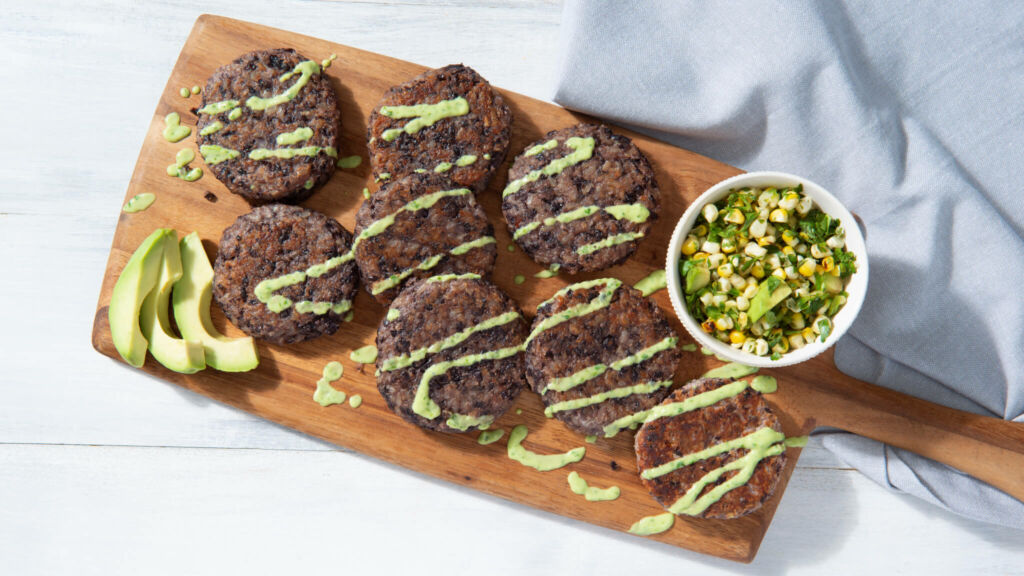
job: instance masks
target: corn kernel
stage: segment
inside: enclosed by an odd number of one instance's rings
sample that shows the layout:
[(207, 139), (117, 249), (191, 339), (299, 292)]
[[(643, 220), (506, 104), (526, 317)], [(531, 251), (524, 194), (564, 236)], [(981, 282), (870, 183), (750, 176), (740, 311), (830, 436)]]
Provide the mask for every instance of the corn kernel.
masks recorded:
[(782, 253), (788, 255), (796, 254), (795, 253), (795, 249), (791, 246), (787, 245), (782, 248)]
[(822, 260), (821, 264), (821, 268), (826, 272), (831, 272), (835, 267), (834, 258), (831, 256), (827, 256)]
[(791, 246), (795, 245), (798, 241), (797, 237), (792, 231), (787, 229), (783, 231), (781, 237), (783, 241), (787, 246)]
[(734, 330), (729, 333), (729, 338), (731, 343), (736, 344), (741, 344), (746, 341), (746, 337), (742, 331)]
[(839, 267), (835, 267), (830, 271), (828, 273), (833, 276), (838, 277), (841, 275), (841, 271)]
[(716, 268), (725, 262), (725, 255), (720, 253), (713, 253), (708, 256), (708, 263), (710, 267)]
[(748, 300), (754, 298), (758, 291), (758, 284), (753, 284), (751, 285), (747, 285), (742, 294), (742, 296)]
[(790, 343), (788, 339), (782, 337), (777, 344), (772, 347), (772, 351), (777, 353), (784, 354), (788, 352), (790, 348)]
[(702, 209), (702, 213), (706, 221), (710, 223), (715, 221), (718, 218), (719, 212), (717, 208), (714, 204), (709, 203)]
[(781, 280), (786, 280), (787, 278), (786, 272), (781, 268), (777, 268), (772, 272), (772, 276), (774, 276), (780, 279)]
[(753, 243), (748, 243), (744, 249), (744, 253), (752, 258), (759, 258), (764, 256), (767, 252), (764, 248)]
[(738, 274), (734, 274), (730, 279), (730, 284), (731, 282), (732, 287), (738, 290), (744, 289), (746, 287), (746, 283), (743, 277)]
[(738, 310), (743, 311), (749, 309), (750, 304), (749, 299), (741, 295), (736, 298), (736, 306)]
[(785, 223), (789, 220), (789, 215), (786, 210), (781, 208), (777, 208), (770, 213), (769, 220), (776, 223)]
[(702, 251), (707, 252), (710, 254), (715, 254), (720, 252), (720, 244), (717, 242), (705, 241), (701, 247)]
[(692, 259), (695, 260), (701, 260), (705, 259), (709, 257), (709, 254), (705, 252), (701, 251), (702, 252), (697, 252), (693, 255)]
[(745, 222), (745, 218), (742, 212), (736, 208), (732, 208), (723, 218), (724, 221), (728, 223), (737, 225), (741, 225)]
[(724, 331), (732, 329), (734, 325), (732, 318), (728, 316), (720, 316), (714, 323), (717, 329)]
[(796, 208), (797, 212), (801, 215), (805, 215), (810, 212), (813, 207), (814, 203), (812, 199), (808, 196), (803, 196), (800, 200)]
[(795, 334), (788, 337), (788, 341), (791, 349), (799, 349), (801, 348), (806, 344), (801, 334)]
[(746, 312), (741, 311), (738, 315), (735, 324), (735, 328), (742, 330), (748, 326), (749, 322), (749, 318)]
[(765, 236), (766, 237), (759, 238), (757, 242), (758, 245), (762, 247), (770, 245), (774, 242), (774, 238), (769, 237)]
[(699, 247), (697, 238), (693, 236), (688, 236), (686, 240), (683, 244), (681, 248), (681, 253), (688, 256), (696, 253)]
[(817, 259), (820, 259), (831, 255), (831, 250), (818, 244), (812, 244), (810, 250), (812, 256)]
[(815, 333), (812, 328), (808, 326), (804, 328), (801, 332), (801, 336), (802, 336), (805, 343), (810, 343), (814, 341), (815, 337)]
[(727, 253), (731, 253), (735, 252), (737, 247), (735, 241), (731, 238), (723, 238), (720, 244), (721, 252)]
[(763, 265), (759, 262), (751, 266), (750, 273), (754, 278), (759, 279), (763, 279), (765, 275), (765, 271)]
[(702, 237), (708, 235), (708, 230), (707, 226), (703, 224), (699, 224), (692, 229), (692, 234), (698, 237)]
[(709, 319), (701, 323), (701, 327), (704, 332), (708, 333), (712, 333), (715, 328), (715, 322)]
[(748, 230), (750, 236), (754, 238), (758, 238), (763, 237), (766, 233), (767, 227), (767, 223), (765, 219), (759, 218), (752, 223)]
[(759, 356), (764, 356), (768, 354), (769, 348), (767, 341), (759, 337), (756, 342), (755, 347), (754, 353)]
[(779, 206), (785, 210), (790, 211), (797, 207), (800, 200), (800, 195), (793, 191), (791, 191), (784, 194), (782, 198), (779, 202)]
[(826, 244), (830, 249), (835, 250), (842, 248), (845, 244), (845, 238), (839, 235), (834, 235), (827, 240)]
[(813, 276), (816, 270), (816, 262), (812, 259), (805, 259), (800, 265), (798, 270), (801, 275), (805, 277), (809, 277)]
[(747, 339), (743, 344), (741, 348), (745, 353), (754, 354), (755, 349), (756, 345), (756, 341), (753, 339)]
[(726, 263), (717, 267), (716, 271), (721, 278), (730, 278), (733, 274), (733, 269), (732, 264)]

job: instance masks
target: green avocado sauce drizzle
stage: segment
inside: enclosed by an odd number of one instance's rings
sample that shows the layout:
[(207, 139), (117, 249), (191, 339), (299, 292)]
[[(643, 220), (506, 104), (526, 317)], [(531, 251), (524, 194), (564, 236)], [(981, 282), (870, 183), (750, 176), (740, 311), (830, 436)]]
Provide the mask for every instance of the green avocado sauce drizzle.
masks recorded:
[(214, 121), (206, 126), (200, 131), (200, 135), (205, 136), (216, 133), (221, 130), (224, 126), (223, 122), (218, 121)]
[[(550, 299), (541, 304), (540, 308), (571, 291), (600, 286), (605, 287), (595, 298), (588, 302), (574, 306), (560, 313), (538, 322), (522, 344), (469, 355), (431, 365), (424, 371), (414, 397), (412, 408), (414, 413), (428, 419), (436, 419), (441, 413), (441, 409), (430, 397), (430, 381), (454, 368), (471, 366), (480, 362), (508, 358), (524, 350), (539, 334), (564, 322), (593, 312), (609, 305), (615, 292), (621, 285), (621, 281), (613, 278), (607, 278), (583, 282), (566, 287), (559, 291)], [(511, 323), (521, 317), (517, 311), (509, 311), (462, 330), (440, 341), (405, 354), (386, 359), (380, 364), (379, 373), (405, 368), (424, 359), (429, 355), (458, 345), (475, 333)], [(655, 389), (663, 384), (651, 382), (640, 386)], [(445, 277), (434, 277), (426, 281), (440, 281)]]
[(185, 138), (191, 134), (191, 129), (187, 126), (180, 125), (180, 115), (176, 112), (171, 112), (165, 116), (165, 127), (162, 134), (165, 140), (174, 143), (178, 142)]
[(594, 205), (579, 207), (564, 213), (538, 221), (531, 222), (515, 230), (512, 238), (516, 240), (543, 226), (550, 227), (560, 223), (564, 224), (599, 214), (603, 211), (608, 213), (618, 220), (625, 219), (634, 223), (643, 223), (650, 217), (649, 209), (643, 204), (635, 203), (633, 204), (625, 204), (602, 207)]
[(711, 370), (702, 375), (702, 378), (740, 378), (757, 372), (758, 368), (738, 363), (730, 363)]
[(343, 403), (346, 399), (346, 394), (332, 387), (331, 383), (338, 380), (342, 377), (344, 370), (343, 366), (339, 362), (333, 361), (325, 366), (322, 373), (322, 377), (317, 383), (317, 387), (313, 395), (313, 399), (323, 407)]
[(526, 280), (525, 276), (521, 275), (515, 275), (513, 279), (514, 283), (518, 285), (524, 284)]
[(661, 389), (670, 387), (673, 383), (671, 379), (670, 380), (652, 381), (640, 384), (608, 390), (594, 395), (555, 403), (545, 408), (545, 416), (552, 417), (558, 412), (580, 409), (612, 399), (617, 399), (639, 394), (649, 394)]
[(574, 471), (569, 473), (567, 480), (571, 490), (576, 494), (584, 496), (586, 500), (591, 502), (616, 500), (620, 495), (620, 489), (617, 485), (604, 489), (589, 486), (586, 480), (581, 477), (577, 472)]
[(609, 236), (599, 241), (581, 246), (575, 251), (581, 255), (588, 255), (601, 250), (624, 243), (632, 241), (643, 237), (644, 233), (632, 231)]
[(278, 146), (288, 146), (307, 141), (313, 137), (313, 131), (307, 127), (300, 127), (291, 132), (286, 132), (276, 135), (276, 142)]
[(142, 193), (134, 196), (126, 202), (122, 209), (123, 212), (128, 213), (134, 213), (146, 210), (155, 200), (155, 195), (151, 193)]
[[(308, 60), (299, 63), (292, 71), (291, 76), (297, 73), (301, 75), (285, 92), (266, 98), (252, 96), (246, 100), (245, 105), (252, 110), (265, 110), (292, 100), (296, 97), (301, 89), (307, 85), (313, 75), (321, 72), (320, 66), (314, 61)], [(282, 77), (282, 82), (289, 78)]]
[(671, 529), (674, 524), (675, 519), (675, 515), (670, 512), (661, 514), (645, 517), (636, 522), (629, 528), (628, 532), (636, 535), (647, 536), (661, 533)]
[(416, 134), (423, 128), (431, 126), (441, 119), (465, 115), (469, 112), (468, 101), (461, 96), (453, 99), (446, 100), (433, 104), (421, 104), (410, 106), (382, 106), (379, 113), (386, 117), (394, 119), (413, 118), (402, 127), (385, 130), (381, 135), (382, 139), (389, 142), (394, 140), (403, 133), (408, 134)]
[(362, 402), (362, 397), (359, 395), (354, 395), (349, 398), (349, 404), (351, 408), (357, 408), (361, 406)]
[(298, 156), (307, 156), (311, 157), (323, 153), (333, 158), (337, 158), (337, 152), (335, 148), (328, 146), (324, 147), (318, 146), (307, 146), (298, 148), (282, 148), (270, 149), (260, 148), (254, 149), (249, 153), (248, 157), (253, 160), (262, 160), (270, 158), (292, 159)]
[(330, 67), (333, 62), (337, 57), (337, 55), (333, 53), (327, 58), (321, 61), (321, 69), (325, 70)]
[(557, 139), (552, 139), (546, 142), (531, 147), (524, 152), (524, 156), (532, 156), (537, 155), (545, 151), (553, 149), (557, 147), (558, 143)]
[[(374, 283), (371, 287), (371, 294), (376, 295), (382, 293), (399, 285), (403, 281), (417, 271), (427, 271), (437, 266), (444, 258), (447, 254), (436, 254), (424, 260), (417, 265), (390, 276), (384, 279)], [(496, 242), (495, 238), (490, 236), (486, 236), (458, 245), (448, 251), (450, 255), (463, 255), (474, 249), (488, 245)]]
[(666, 272), (663, 268), (653, 272), (633, 286), (640, 291), (645, 298), (658, 291), (667, 287)]
[(477, 427), (480, 430), (486, 430), (493, 422), (495, 418), (491, 415), (476, 416), (459, 414), (452, 414), (446, 421), (446, 425), (450, 428), (461, 431), (466, 431), (473, 427)]
[(192, 95), (198, 95), (201, 91), (201, 87), (197, 85), (193, 85), (190, 91)]
[(400, 310), (396, 308), (390, 308), (387, 313), (386, 318), (387, 322), (391, 322), (398, 319), (401, 315)]
[(213, 165), (239, 157), (241, 153), (236, 150), (225, 148), (218, 145), (201, 145), (199, 151), (207, 165)]
[(688, 352), (695, 352), (697, 351), (697, 347), (694, 343), (689, 343), (684, 345), (680, 346), (680, 350)]
[(485, 430), (480, 433), (476, 442), (481, 445), (488, 445), (496, 442), (502, 438), (504, 434), (504, 430), (500, 429), (496, 429), (492, 430)]
[(372, 345), (368, 345), (355, 350), (350, 353), (350, 359), (355, 362), (361, 364), (372, 364), (376, 361), (378, 353), (376, 346)]
[[(263, 280), (254, 288), (254, 293), (258, 300), (266, 305), (271, 312), (279, 313), (291, 307), (293, 303), (290, 299), (274, 293), (278, 290), (305, 282), (309, 278), (317, 278), (345, 263), (354, 259), (355, 250), (361, 242), (384, 232), (394, 223), (397, 215), (404, 212), (412, 212), (428, 209), (443, 198), (468, 195), (472, 191), (464, 189), (443, 190), (422, 196), (411, 201), (395, 212), (375, 221), (365, 228), (354, 240), (348, 252), (311, 266), (306, 269)], [(336, 303), (303, 301), (294, 304), (295, 310), (300, 313), (312, 313), (320, 315), (328, 313), (343, 314), (350, 311), (352, 302), (347, 299)]]
[(361, 156), (354, 155), (339, 158), (337, 162), (337, 167), (343, 169), (349, 169), (357, 167), (362, 164), (362, 160)]
[(635, 353), (613, 362), (609, 365), (599, 363), (582, 369), (569, 376), (553, 379), (542, 388), (540, 393), (544, 394), (549, 390), (564, 392), (604, 374), (609, 368), (616, 371), (620, 371), (624, 368), (636, 365), (652, 358), (660, 352), (674, 348), (678, 342), (678, 337), (670, 336), (650, 346), (643, 348)]
[(515, 193), (528, 183), (536, 181), (543, 177), (550, 177), (558, 174), (567, 168), (591, 158), (595, 146), (593, 137), (582, 138), (576, 137), (569, 137), (564, 144), (573, 151), (569, 154), (557, 159), (553, 160), (541, 169), (534, 170), (523, 176), (508, 183), (502, 194), (503, 198)]
[(178, 151), (176, 155), (176, 160), (174, 164), (168, 165), (166, 172), (169, 176), (177, 177), (188, 182), (193, 182), (202, 177), (203, 173), (202, 169), (198, 168), (188, 168), (189, 163), (193, 161), (195, 157), (194, 152), (190, 149), (186, 148)]
[(208, 104), (197, 111), (198, 114), (214, 115), (233, 110), (239, 106), (240, 102), (238, 100), (230, 99), (216, 102)]
[(229, 112), (228, 117), (229, 120), (234, 121), (240, 118), (242, 114), (242, 110), (239, 108), (235, 108)]
[(537, 454), (523, 447), (522, 443), (528, 435), (528, 428), (524, 425), (517, 425), (511, 431), (507, 445), (507, 454), (509, 458), (525, 466), (530, 467), (542, 472), (551, 471), (582, 460), (586, 451), (585, 447), (578, 447), (561, 454), (543, 455)]
[(182, 87), (179, 91), (179, 95), (183, 98), (189, 98), (191, 94), (190, 90), (188, 88)]

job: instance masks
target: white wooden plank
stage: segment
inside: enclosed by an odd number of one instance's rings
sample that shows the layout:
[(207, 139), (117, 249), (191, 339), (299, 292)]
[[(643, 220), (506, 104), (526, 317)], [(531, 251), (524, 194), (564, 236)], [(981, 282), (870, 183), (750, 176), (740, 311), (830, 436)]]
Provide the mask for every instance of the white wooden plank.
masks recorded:
[(216, 574), (255, 573), (450, 574), (454, 572), (497, 574), (607, 573), (700, 574), (1024, 574), (1024, 542), (1019, 533), (956, 518), (907, 498), (883, 492), (855, 472), (798, 469), (754, 565), (742, 566), (538, 512), (415, 475), (358, 456), (333, 452), (17, 446), (0, 446), (0, 558), (16, 574)]

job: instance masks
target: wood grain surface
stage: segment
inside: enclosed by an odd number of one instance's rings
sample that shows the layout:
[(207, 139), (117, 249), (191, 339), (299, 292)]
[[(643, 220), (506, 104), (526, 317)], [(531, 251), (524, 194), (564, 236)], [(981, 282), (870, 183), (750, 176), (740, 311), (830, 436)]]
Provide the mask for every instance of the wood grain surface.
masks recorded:
[[(360, 290), (353, 320), (334, 335), (287, 348), (260, 344), (261, 364), (253, 373), (235, 375), (206, 370), (190, 377), (169, 372), (150, 358), (142, 369), (196, 392), (330, 442), (440, 478), (535, 507), (621, 531), (641, 517), (662, 511), (638, 483), (629, 434), (589, 444), (557, 422), (544, 418), (539, 397), (526, 391), (517, 402), (523, 414), (508, 413), (494, 425), (507, 430), (521, 422), (531, 429), (526, 446), (538, 452), (560, 452), (576, 446), (587, 446), (585, 460), (560, 471), (540, 473), (506, 458), (503, 442), (479, 447), (473, 434), (457, 436), (428, 433), (406, 424), (388, 410), (377, 393), (371, 366), (361, 369), (348, 359), (348, 352), (372, 341), (384, 310)], [(304, 205), (336, 218), (351, 231), (364, 185), (373, 188), (366, 161), (365, 128), (368, 115), (385, 89), (423, 71), (422, 66), (304, 36), (224, 18), (204, 16), (198, 20), (181, 53), (157, 107), (125, 197), (146, 191), (157, 194), (157, 202), (145, 212), (120, 215), (93, 326), (93, 347), (115, 358), (105, 313), (113, 284), (132, 251), (155, 227), (175, 227), (182, 235), (197, 230), (212, 259), (222, 230), (250, 207), (208, 174), (194, 184), (166, 176), (165, 170), (179, 148), (194, 147), (194, 137), (172, 145), (161, 138), (164, 114), (179, 111), (185, 125), (194, 126), (198, 98), (181, 98), (180, 87), (202, 85), (213, 70), (249, 50), (287, 46), (317, 61), (333, 53), (339, 57), (327, 71), (338, 94), (342, 114), (341, 155), (360, 155), (365, 161), (355, 170), (341, 170)], [(828, 353), (801, 366), (765, 372), (779, 377), (780, 391), (767, 398), (779, 414), (788, 435), (804, 434), (819, 425), (832, 425), (912, 450), (958, 467), (1020, 498), (1024, 497), (1024, 479), (1011, 471), (1024, 469), (1024, 427), (951, 410), (851, 379), (837, 371)], [(626, 264), (598, 274), (575, 277), (571, 281), (608, 275), (634, 283), (662, 265), (671, 229), (689, 201), (713, 183), (739, 172), (735, 168), (625, 131), (652, 160), (663, 192), (663, 211), (651, 234)], [(777, 494), (758, 513), (733, 521), (679, 519), (673, 529), (652, 539), (737, 561), (752, 560), (797, 460), (799, 450), (790, 450), (788, 466)], [(501, 219), (499, 195), (506, 168), (501, 169), (492, 186), (478, 197), (496, 229), (500, 256), (493, 279), (528, 311), (570, 281), (566, 278), (532, 279), (540, 268), (519, 251), (510, 254), (502, 248), (511, 241)], [(549, 130), (587, 120), (561, 108), (502, 90), (515, 115), (510, 157)], [(365, 399), (359, 410), (343, 406), (321, 407), (310, 399), (323, 365), (332, 360), (343, 362), (347, 371), (335, 387)], [(596, 486), (619, 485), (623, 495), (615, 502), (589, 503), (569, 491), (564, 474), (575, 469)], [(686, 355), (675, 381), (683, 383), (719, 363), (714, 359), (692, 352)], [(214, 307), (215, 323), (227, 334), (239, 334)], [(673, 315), (665, 292), (653, 296), (669, 316)], [(515, 274), (527, 275), (529, 282), (517, 286), (512, 280)], [(218, 197), (214, 204), (204, 197), (208, 192)]]

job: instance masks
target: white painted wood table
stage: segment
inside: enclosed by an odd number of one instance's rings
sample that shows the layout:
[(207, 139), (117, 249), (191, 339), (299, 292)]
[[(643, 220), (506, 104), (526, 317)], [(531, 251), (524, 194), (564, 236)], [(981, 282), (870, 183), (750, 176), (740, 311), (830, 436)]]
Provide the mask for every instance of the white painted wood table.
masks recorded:
[(122, 197), (156, 101), (195, 17), (206, 10), (280, 27), (433, 66), (461, 61), (473, 66), (495, 84), (546, 100), (551, 93), (561, 7), (554, 1), (383, 2), (117, 1), (106, 2), (6, 0), (0, 15), (0, 267), (0, 574), (70, 574), (399, 573), (629, 573), (639, 567), (649, 574), (719, 573), (876, 573), (997, 574), (1024, 573), (1024, 535), (960, 518), (880, 488), (841, 464), (812, 440), (799, 465), (753, 566), (737, 565), (542, 513), (455, 487), (344, 451), (212, 402), (111, 361), (92, 350), (89, 337), (95, 302)]

